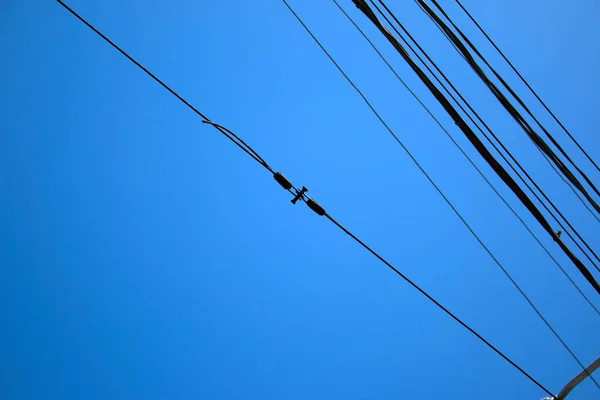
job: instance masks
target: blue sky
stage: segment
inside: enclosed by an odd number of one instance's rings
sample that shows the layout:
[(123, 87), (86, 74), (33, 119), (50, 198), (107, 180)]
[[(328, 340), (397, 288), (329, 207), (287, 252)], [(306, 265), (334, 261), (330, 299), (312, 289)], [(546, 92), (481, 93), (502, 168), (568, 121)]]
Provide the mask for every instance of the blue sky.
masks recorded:
[[(71, 16), (56, 2), (7, 0), (0, 5), (0, 86), (0, 313), (0, 397), (6, 399), (384, 399), (541, 398), (545, 394), (326, 221), (299, 204), (292, 207), (288, 195), (260, 167)], [(302, 186), (334, 216), (555, 392), (578, 371), (578, 367), (429, 183), (299, 25), (282, 2), (103, 1), (72, 0), (67, 3), (173, 87), (211, 119), (235, 131), (298, 186)], [(600, 356), (600, 319), (440, 130), (388, 70), (331, 1), (289, 1), (335, 57), (585, 364)], [(594, 158), (600, 160), (599, 68), (600, 6), (594, 1), (463, 1)], [(517, 127), (413, 2), (388, 3), (526, 166), (593, 247), (600, 248), (598, 224), (554, 174)], [(348, 0), (340, 3), (364, 27), (401, 74), (439, 117), (598, 306), (600, 302), (561, 253), (477, 155), (407, 67)], [(534, 107), (565, 147), (598, 183), (600, 178), (538, 106)], [(586, 400), (598, 395), (598, 388), (586, 381), (571, 397)], [(498, 60), (469, 24), (465, 30), (494, 62)], [(453, 1), (442, 2), (460, 23), (465, 22)], [(504, 65), (498, 69), (530, 99)]]

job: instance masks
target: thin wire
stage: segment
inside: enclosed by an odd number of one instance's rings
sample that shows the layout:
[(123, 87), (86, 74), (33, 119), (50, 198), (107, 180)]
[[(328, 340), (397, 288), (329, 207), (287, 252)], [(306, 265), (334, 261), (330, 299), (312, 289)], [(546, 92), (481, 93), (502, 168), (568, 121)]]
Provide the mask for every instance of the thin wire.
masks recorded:
[(373, 49), (402, 84), (415, 99), (425, 110), (442, 130), (489, 186), (521, 223), (530, 234), (580, 294), (600, 317), (600, 312), (588, 297), (555, 258), (522, 218), (487, 178), (475, 163), (458, 143), (446, 128), (442, 124), (433, 113), (421, 100), (417, 95), (400, 76), (378, 49), (375, 45), (347, 12), (341, 6), (337, 0), (332, 0), (340, 10), (371, 46)]
[(364, 101), (374, 114), (409, 156), (415, 164), (443, 198), (475, 238), (522, 296), (542, 321), (548, 328), (562, 345), (579, 364), (585, 369), (585, 367), (558, 333), (552, 326), (506, 269), (494, 255), (451, 202), (445, 195), (408, 149), (393, 131), (364, 95), (329, 53), (287, 2), (286, 0), (282, 0), (317, 44), (351, 85), (363, 99)]
[(455, 0), (460, 7), (486, 38), (503, 58), (536, 98), (570, 138), (600, 173), (600, 168), (588, 153), (584, 149), (572, 135), (553, 112), (550, 109), (528, 82), (500, 49), (492, 39), (463, 5), (459, 0)]
[[(539, 186), (505, 146), (502, 142), (462, 95), (443, 72), (391, 11), (382, 3), (395, 21), (417, 47), (473, 114), (492, 136), (515, 164), (539, 192), (542, 196), (559, 215), (584, 245), (590, 251), (597, 257), (591, 248), (578, 232)], [(477, 128), (494, 148), (517, 176), (526, 186), (545, 209), (559, 225), (562, 229), (573, 241), (578, 248), (600, 273), (600, 268), (553, 213), (510, 162), (498, 148), (495, 144), (457, 100), (431, 69), (381, 10), (373, 0), (369, 0), (378, 11), (392, 27), (393, 29), (432, 75), (434, 78), (449, 95), (467, 117)], [(546, 226), (545, 228), (551, 236), (558, 244), (585, 277), (588, 282), (600, 293), (600, 286), (588, 270), (561, 241), (557, 239), (555, 232)]]
[[(399, 42), (379, 20), (365, 2), (363, 2), (364, 8), (359, 8), (377, 27), (393, 45), (420, 77), (425, 75), (402, 47)], [(521, 293), (540, 318), (578, 364), (590, 377), (600, 390), (600, 385), (596, 381), (589, 373), (584, 365), (561, 337), (547, 320), (543, 316), (516, 283), (511, 279), (515, 286)], [(440, 94), (440, 97), (436, 96), (436, 98), (443, 105), (442, 101), (449, 104), (448, 100), (443, 97), (437, 88), (434, 87), (430, 80), (421, 78), (423, 82), (432, 92), (432, 94)], [(473, 134), (473, 132), (462, 127), (466, 127), (466, 123), (459, 117), (454, 120), (465, 133)], [(382, 0), (378, 0), (383, 6), (392, 16), (397, 23), (400, 23), (395, 16)], [(450, 115), (458, 113), (450, 107), (443, 106)], [(587, 269), (586, 271), (591, 278), (590, 282), (598, 286), (598, 284), (593, 278)], [(573, 259), (579, 261), (585, 270), (585, 266), (571, 253)], [(545, 223), (549, 229), (549, 223), (542, 218), (540, 221)], [(550, 230), (554, 237), (557, 234)], [(541, 215), (538, 209), (534, 210)], [(531, 201), (525, 196), (525, 200)], [(561, 244), (560, 239), (556, 241)], [(502, 172), (506, 175), (506, 170)], [(384, 14), (377, 8), (382, 15)], [(523, 203), (529, 208), (525, 202)], [(484, 157), (486, 156), (482, 153)]]
[(272, 173), (275, 173), (272, 169), (254, 150), (231, 131), (211, 121), (207, 117), (155, 75), (121, 48), (72, 9), (61, 0), (56, 1), (78, 19), (129, 60), (142, 70), (155, 81), (203, 119), (203, 123), (211, 125), (234, 143), (262, 166)]
[[(549, 395), (554, 397), (554, 395), (521, 367), (484, 338), (476, 331), (468, 325), (446, 308), (434, 298), (398, 270), (391, 264), (369, 247), (348, 230), (329, 215), (328, 213), (323, 214), (333, 223), (344, 232), (351, 237), (386, 265), (394, 271), (414, 288), (461, 325), (474, 335), (481, 341), (519, 371), (540, 388)], [(237, 135), (223, 127), (210, 121), (174, 91), (169, 88), (145, 68), (96, 29), (60, 0), (57, 0), (59, 3), (115, 48), (144, 71), (156, 81), (169, 90), (174, 95), (187, 105), (203, 118), (203, 123), (209, 123), (223, 133), (227, 131), (241, 142), (244, 143)], [(285, 0), (283, 1), (293, 13), (297, 16)], [(286, 190), (295, 195), (291, 188)], [(263, 160), (257, 153), (251, 150), (257, 155), (259, 159)], [(306, 199), (301, 200), (308, 204)], [(292, 189), (298, 190), (292, 185)], [(236, 145), (240, 146), (237, 142)]]
[[(549, 164), (554, 170), (555, 172), (571, 190), (578, 199), (587, 210), (594, 218), (598, 222), (600, 222), (600, 217), (593, 211), (585, 200), (581, 196), (569, 181), (558, 171), (556, 166), (550, 162), (546, 155), (542, 153), (542, 154), (547, 160)], [(597, 260), (598, 256), (594, 254)]]
[(500, 103), (513, 118), (535, 144), (539, 151), (546, 155), (545, 160), (556, 165), (558, 169), (586, 198), (598, 213), (600, 213), (600, 207), (576, 176), (536, 131), (532, 127), (518, 110), (487, 75), (472, 55), (467, 46), (482, 60), (502, 85), (541, 129), (549, 140), (584, 179), (596, 194), (600, 197), (600, 192), (586, 174), (578, 167), (552, 135), (541, 123), (517, 94), (489, 63), (486, 59), (460, 29), (456, 25), (437, 1), (432, 0), (433, 4), (450, 23), (461, 38), (459, 38), (434, 10), (423, 0), (414, 0), (420, 7), (433, 21), (459, 53), (463, 54), (466, 61), (476, 74), (494, 95)]
[[(565, 184), (567, 184), (573, 193), (592, 216), (600, 223), (600, 217), (590, 207), (573, 185), (557, 168), (543, 151), (538, 148), (548, 163)], [(444, 36), (448, 39), (459, 55), (468, 63), (470, 62), (465, 55), (445, 30), (440, 26), (429, 12), (424, 8), (422, 3), (418, 0), (415, 0), (416, 2)], [(511, 94), (515, 92), (507, 86), (508, 85), (490, 65), (486, 59), (476, 50), (471, 42), (469, 41), (436, 1), (432, 2), (443, 12), (446, 17), (465, 39), (472, 48), (474, 48), (478, 56), (482, 59), (504, 86), (508, 88)], [(528, 113), (533, 116), (527, 107), (525, 107), (521, 99), (516, 97), (520, 104), (522, 104)], [(548, 134), (549, 134), (537, 119), (533, 117), (536, 123)]]
[[(600, 218), (594, 210), (592, 210), (586, 201), (582, 197), (573, 185), (557, 168), (551, 160), (537, 145), (536, 147), (554, 171), (571, 190), (578, 199), (591, 215), (600, 223)], [(447, 31), (442, 28), (431, 14), (427, 10), (419, 0), (414, 0), (439, 30), (448, 40), (457, 52), (459, 56), (468, 63), (470, 62), (465, 55), (454, 41)], [(488, 62), (477, 51), (477, 53), (492, 70), (495, 75), (500, 79), (503, 85), (507, 86), (507, 83), (500, 77), (496, 71), (492, 69)], [(538, 120), (534, 116), (534, 120), (541, 126)], [(450, 20), (453, 26), (458, 29), (452, 20)], [(434, 1), (434, 4), (439, 7), (438, 3)], [(522, 100), (518, 99), (517, 100), (522, 104)], [(526, 108), (530, 115), (532, 113)], [(508, 89), (513, 93), (512, 89)], [(449, 18), (445, 13), (445, 14), (449, 20)], [(544, 127), (541, 128), (545, 130)]]
[[(419, 292), (432, 302), (439, 308), (474, 335), (496, 353), (518, 370), (531, 381), (554, 399), (554, 395), (545, 387), (518, 365), (502, 352), (484, 338), (472, 328), (440, 303), (386, 260), (375, 251), (328, 214), (324, 214), (328, 219), (345, 233), (358, 243), (365, 249), (377, 258)], [(286, 0), (282, 0), (283, 2), (287, 4)]]

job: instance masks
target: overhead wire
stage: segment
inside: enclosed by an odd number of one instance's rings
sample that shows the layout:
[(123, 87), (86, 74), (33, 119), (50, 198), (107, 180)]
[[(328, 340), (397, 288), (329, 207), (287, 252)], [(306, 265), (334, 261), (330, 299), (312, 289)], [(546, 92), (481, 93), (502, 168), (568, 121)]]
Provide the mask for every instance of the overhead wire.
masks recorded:
[(489, 89), (506, 110), (515, 120), (541, 152), (546, 155), (545, 159), (555, 165), (571, 183), (574, 187), (579, 190), (599, 214), (600, 207), (577, 178), (532, 127), (505, 95), (487, 75), (479, 65), (469, 50), (467, 46), (481, 59), (503, 86), (543, 131), (546, 136), (551, 142), (584, 179), (596, 194), (600, 197), (600, 192), (586, 174), (581, 170), (529, 109), (523, 101), (489, 63), (485, 58), (460, 29), (454, 23), (436, 0), (431, 0), (436, 7), (451, 24), (466, 44), (466, 46), (434, 10), (423, 0), (414, 0), (420, 7), (444, 33), (446, 38), (450, 41), (454, 48), (462, 54), (463, 58), (481, 80)]
[[(400, 43), (379, 20), (365, 0), (353, 0), (358, 9), (377, 27), (409, 65), (444, 108), (482, 156), (501, 178), (506, 183), (543, 227), (551, 234), (567, 254), (576, 264), (584, 274), (590, 283), (598, 290), (599, 286), (591, 274), (583, 264), (560, 240), (558, 235), (553, 231), (545, 218), (519, 186), (491, 154), (476, 135), (438, 89), (412, 59)], [(600, 384), (590, 375), (585, 366), (544, 317), (538, 311), (538, 315), (577, 363), (589, 376), (600, 390)], [(533, 309), (537, 310), (533, 303), (529, 302)], [(529, 299), (522, 291), (523, 298)]]
[(348, 13), (344, 9), (337, 0), (333, 0), (336, 6), (369, 44), (394, 75), (405, 88), (442, 130), (460, 152), (464, 156), (477, 172), (493, 191), (502, 201), (511, 212), (515, 216), (544, 251), (593, 310), (600, 316), (600, 311), (561, 265), (523, 219), (489, 180), (471, 158), (427, 106), (408, 85), (371, 40)]
[[(302, 196), (302, 200), (314, 211), (320, 216), (324, 216), (335, 225), (392, 270), (411, 286), (418, 291), (441, 310), (466, 329), (497, 354), (515, 368), (547, 394), (553, 396), (550, 391), (511, 359), (487, 340), (471, 327), (444, 306), (390, 263), (341, 224), (315, 202), (307, 196)], [(210, 124), (230, 139), (264, 167), (271, 172), (273, 171), (264, 160), (253, 150), (247, 149), (240, 144), (247, 146), (244, 141), (228, 129), (211, 121), (182, 97), (157, 77), (93, 26), (61, 0), (57, 0), (57, 2), (127, 58), (201, 117), (204, 123)], [(280, 173), (274, 173), (276, 179), (288, 192), (292, 187), (298, 192), (300, 192), (283, 177), (283, 181), (276, 176)], [(289, 8), (291, 6), (284, 1)]]
[[(477, 129), (499, 154), (509, 167), (560, 227), (596, 269), (600, 272), (600, 268), (587, 252), (573, 236), (570, 231), (571, 230), (596, 259), (600, 260), (593, 250), (552, 201), (506, 147), (494, 132), (458, 90), (445, 74), (438, 66), (387, 6), (380, 1), (385, 8), (407, 36), (435, 69), (473, 115), (471, 116), (464, 107), (413, 47), (403, 36), (376, 4), (373, 0), (368, 0), (385, 19), (392, 28), (399, 36), (405, 44), (423, 65), (440, 86), (465, 115), (467, 118)], [(568, 230), (554, 213), (544, 202), (520, 173), (515, 168), (498, 147), (489, 137), (486, 131), (491, 135), (516, 166), (525, 176), (560, 217), (569, 228)], [(479, 123), (486, 129), (484, 131)], [(478, 120), (473, 119), (473, 116)]]
[[(394, 266), (335, 219), (313, 200), (305, 195), (301, 195), (300, 191), (278, 172), (274, 172), (254, 150), (246, 149), (246, 144), (239, 137), (229, 130), (213, 122), (157, 77), (88, 22), (61, 0), (57, 0), (58, 3), (97, 34), (109, 44), (137, 66), (202, 118), (204, 123), (210, 124), (231, 140), (260, 164), (273, 174), (278, 183), (287, 190), (294, 193), (291, 189), (296, 190), (296, 195), (320, 216), (324, 216), (331, 222), (399, 276), (406, 282), (424, 296), (447, 315), (466, 329), (483, 343), (517, 370), (548, 395), (554, 396), (549, 390), (509, 357), (496, 347), (470, 326), (444, 306), (438, 301)], [(283, 0), (290, 10), (298, 17), (287, 2)]]
[[(585, 200), (573, 185), (557, 168), (546, 154), (538, 148), (544, 158), (557, 175), (570, 189), (584, 207), (596, 221), (600, 222), (600, 217), (597, 212), (591, 208), (587, 201)], [(431, 19), (441, 32), (448, 40), (455, 49), (461, 58), (463, 58), (469, 64), (469, 60), (461, 50), (459, 46), (454, 42), (448, 32), (436, 23), (436, 20), (429, 13), (425, 12), (427, 16)], [(424, 9), (418, 0), (414, 1), (419, 5), (421, 9)], [(503, 83), (505, 84), (504, 80), (500, 77)], [(487, 60), (484, 60), (487, 65)], [(493, 72), (497, 75), (496, 71)]]
[[(397, 50), (402, 56), (453, 119), (469, 140), (473, 139), (477, 143), (476, 150), (487, 153), (485, 159), (492, 162), (491, 167), (503, 168), (493, 157), (489, 159), (489, 152), (444, 96), (423, 72), (393, 35), (373, 16), (385, 31), (380, 30), (384, 35), (394, 46), (401, 46)], [(388, 7), (380, 0), (383, 6), (395, 21), (466, 105), (469, 109), (498, 143), (511, 159), (546, 200), (588, 249), (592, 250), (582, 237), (510, 152), (479, 115), (460, 93), (448, 78)], [(573, 263), (590, 284), (600, 293), (600, 286), (587, 268), (563, 242), (534, 205), (529, 210)], [(466, 113), (467, 118), (472, 122), (499, 153), (504, 160), (542, 205), (559, 224), (567, 234), (598, 271), (600, 271), (598, 266), (581, 246), (556, 218), (553, 214), (493, 143), (481, 128), (464, 109), (460, 103), (459, 108)], [(408, 46), (446, 92), (450, 93), (431, 69), (415, 51), (383, 12), (373, 0), (368, 0), (385, 19), (392, 28)], [(533, 205), (521, 189), (507, 173), (500, 171), (499, 176), (508, 180), (510, 188), (521, 192), (520, 200), (525, 201), (524, 205)], [(366, 0), (352, 0), (356, 4), (363, 4), (368, 7)], [(457, 102), (451, 93), (450, 98)]]
[[(397, 18), (389, 8), (380, 0), (383, 6), (402, 30), (423, 54), (441, 76), (464, 103), (486, 130), (496, 141), (508, 156), (548, 203), (592, 254), (597, 258), (597, 256), (586, 242), (568, 220), (516, 159), (487, 124), (462, 95), (443, 72)], [(586, 251), (565, 227), (525, 180), (473, 118), (456, 99), (446, 86), (408, 42), (373, 0), (368, 0), (372, 4), (430, 73), (459, 108), (493, 147), (516, 175), (558, 224), (595, 268), (600, 272), (600, 268)], [(557, 235), (552, 228), (536, 218), (546, 230), (593, 287), (600, 293), (600, 287), (593, 276), (581, 262), (562, 241), (557, 240)], [(400, 55), (410, 57), (403, 48)]]
[[(587, 371), (585, 366), (574, 353), (564, 340), (558, 333), (511, 275), (480, 238), (449, 199), (443, 192), (410, 151), (393, 131), (363, 93), (324, 47), (308, 27), (288, 3), (286, 0), (282, 0), (298, 21), (333, 64), (360, 96), (368, 107), (386, 129), (407, 154), (420, 171), (429, 181), (455, 213), (475, 238), (497, 265), (545, 325), (583, 370)], [(485, 159), (496, 169), (502, 169), (495, 159)], [(453, 117), (457, 125), (461, 124), (462, 119), (456, 117), (457, 113), (454, 110)], [(477, 148), (484, 153), (488, 150), (481, 145)], [(503, 180), (510, 182), (513, 178), (502, 176)], [(525, 200), (529, 200), (522, 191), (521, 192)], [(410, 63), (415, 64), (409, 56)], [(442, 94), (438, 91), (434, 95), (438, 98), (437, 93)], [(355, 4), (360, 2), (360, 0), (355, 0)], [(364, 9), (359, 7), (368, 16)], [(471, 141), (477, 143), (478, 139)], [(463, 120), (462, 125), (466, 126)], [(516, 189), (521, 190), (517, 185)], [(471, 136), (475, 135), (471, 131)], [(514, 186), (517, 184), (512, 181)]]
[(490, 43), (507, 63), (529, 90), (536, 98), (544, 108), (552, 117), (573, 142), (599, 172), (600, 172), (600, 168), (596, 162), (592, 158), (558, 118), (545, 103), (538, 94), (499, 47), (461, 2), (460, 0), (455, 0), (458, 5)]
[(110, 39), (83, 18), (61, 0), (57, 0), (62, 6), (83, 23), (133, 63), (164, 88), (195, 113), (202, 118), (202, 122), (211, 125), (225, 136), (256, 161), (270, 172), (275, 173), (272, 169), (256, 152), (234, 133), (228, 129), (220, 125), (213, 122), (201, 112), (145, 67), (122, 49)]

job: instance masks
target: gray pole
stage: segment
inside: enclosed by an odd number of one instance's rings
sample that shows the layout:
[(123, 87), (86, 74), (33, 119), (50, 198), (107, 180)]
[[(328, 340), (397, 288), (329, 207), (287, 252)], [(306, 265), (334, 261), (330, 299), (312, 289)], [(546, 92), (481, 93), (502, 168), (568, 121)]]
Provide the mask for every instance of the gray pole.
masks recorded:
[(569, 393), (580, 383), (587, 377), (589, 376), (596, 370), (600, 367), (600, 357), (587, 367), (587, 369), (581, 372), (570, 381), (560, 392), (560, 393), (553, 398), (545, 398), (542, 400), (564, 400)]

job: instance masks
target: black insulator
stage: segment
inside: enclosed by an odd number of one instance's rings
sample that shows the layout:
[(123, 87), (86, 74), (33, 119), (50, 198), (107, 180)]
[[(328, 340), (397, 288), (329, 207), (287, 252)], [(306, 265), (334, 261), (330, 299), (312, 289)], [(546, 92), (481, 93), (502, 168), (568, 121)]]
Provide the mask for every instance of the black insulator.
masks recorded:
[(279, 172), (276, 172), (274, 175), (274, 179), (286, 190), (290, 190), (293, 186), (291, 182), (284, 176)]
[(308, 207), (320, 216), (322, 216), (326, 214), (325, 209), (321, 206), (315, 201), (311, 199), (308, 199), (306, 203), (307, 203)]

